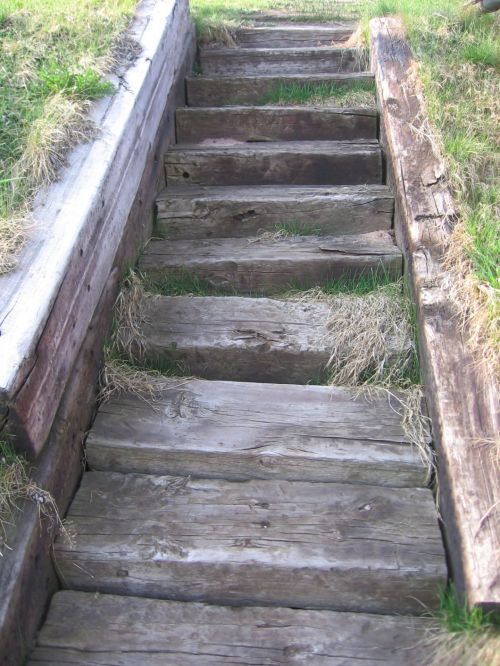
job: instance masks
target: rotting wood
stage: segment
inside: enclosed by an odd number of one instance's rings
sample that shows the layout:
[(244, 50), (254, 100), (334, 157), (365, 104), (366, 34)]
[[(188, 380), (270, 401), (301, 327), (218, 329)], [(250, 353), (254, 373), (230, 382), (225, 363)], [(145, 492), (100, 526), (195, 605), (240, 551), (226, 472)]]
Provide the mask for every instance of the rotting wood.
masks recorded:
[(277, 294), (291, 287), (308, 288), (342, 277), (353, 278), (382, 271), (390, 278), (398, 279), (402, 274), (402, 256), (389, 232), (380, 231), (367, 234), (331, 237), (297, 236), (273, 239), (253, 238), (229, 238), (202, 240), (152, 240), (139, 261), (139, 271), (154, 279), (186, 273), (201, 279), (216, 288), (230, 293), (261, 294)]
[(200, 61), (203, 74), (210, 76), (220, 76), (270, 74), (279, 74), (283, 72), (290, 74), (307, 74), (349, 72), (358, 72), (366, 68), (358, 49), (352, 48), (333, 48), (329, 47), (281, 49), (273, 48), (243, 49), (203, 47), (200, 50)]
[[(210, 379), (305, 384), (312, 381), (324, 381), (326, 377), (325, 369), (330, 357), (327, 322), (330, 309), (330, 304), (314, 302), (303, 303), (262, 298), (226, 297), (192, 297), (188, 296), (168, 297), (157, 296), (149, 299), (144, 305), (143, 314), (145, 321), (142, 332), (146, 358), (154, 363), (180, 361), (191, 374)], [(401, 353), (401, 349), (394, 349), (395, 356)], [(389, 339), (388, 346), (395, 343)]]
[(266, 96), (279, 90), (281, 86), (290, 84), (299, 86), (319, 84), (334, 84), (340, 87), (348, 87), (357, 82), (368, 82), (373, 81), (373, 76), (370, 72), (348, 73), (340, 73), (334, 74), (320, 74), (304, 76), (290, 74), (228, 77), (212, 77), (206, 76), (188, 77), (186, 81), (187, 99), (190, 106), (194, 107), (262, 104)]
[(142, 475), (90, 472), (85, 475), (68, 514), (76, 533), (74, 546), (56, 540), (55, 555), (63, 586), (84, 590), (236, 605), (256, 604), (366, 612), (419, 614), (438, 605), (439, 590), (446, 578), (444, 554), (431, 490), (283, 481), (258, 481), (236, 482)]
[(175, 475), (236, 480), (281, 478), (291, 480), (355, 483), (404, 487), (424, 486), (426, 482), (426, 472), (417, 452), (410, 444), (403, 428), (401, 404), (384, 393), (369, 398), (357, 395), (356, 390), (337, 387), (281, 385), (235, 382), (172, 379), (165, 381), (160, 394), (151, 405), (141, 397), (119, 396), (101, 407), (87, 441), (86, 452), (88, 465), (94, 470)]
[[(10, 427), (17, 435), (16, 444), (32, 454), (38, 453), (45, 442), (70, 372), (112, 266), (156, 130), (164, 111), (163, 104), (189, 50), (189, 38), (193, 36), (185, 0), (170, 1), (167, 6), (154, 3), (154, 21), (148, 14), (151, 10), (151, 2), (141, 4), (143, 52), (139, 64), (124, 75), (128, 87), (112, 102), (107, 110), (103, 131), (112, 134), (92, 145), (81, 164), (78, 160), (85, 148), (78, 148), (65, 178), (50, 189), (51, 197), (40, 216), (46, 216), (49, 229), (38, 247), (30, 246), (18, 269), (0, 280), (8, 289), (2, 293), (0, 351), (2, 358), (0, 369), (0, 399), (9, 406)], [(176, 58), (165, 58), (164, 53), (171, 48)], [(162, 38), (166, 30), (174, 36), (171, 41)], [(162, 97), (158, 99), (157, 88), (162, 90)]]
[(353, 33), (355, 24), (348, 24), (335, 26), (323, 25), (309, 25), (286, 24), (278, 26), (256, 26), (238, 29), (234, 35), (237, 45), (246, 48), (268, 47), (270, 43), (275, 48), (309, 47), (339, 45), (338, 42), (345, 42)]
[(246, 142), (281, 141), (287, 140), (302, 141), (327, 140), (350, 140), (377, 139), (378, 113), (376, 109), (360, 108), (341, 109), (320, 107), (315, 108), (306, 106), (290, 107), (271, 106), (257, 107), (242, 106), (242, 107), (206, 108), (181, 108), (176, 111), (177, 140), (182, 143), (202, 142), (207, 146), (212, 139), (231, 139)]
[(207, 238), (214, 237), (248, 237), (264, 231), (275, 232), (278, 226), (293, 222), (326, 235), (338, 235), (364, 233), (381, 230), (388, 230), (392, 227), (393, 198), (388, 188), (374, 185), (329, 187), (325, 186), (307, 187), (282, 185), (278, 187), (269, 186), (253, 187), (201, 187), (183, 188), (170, 187), (161, 194), (157, 201), (156, 234), (173, 239)]
[(137, 666), (137, 654), (143, 666), (212, 666), (242, 664), (258, 666), (276, 666), (284, 663), (308, 666), (337, 666), (348, 663), (357, 666), (379, 663), (385, 666), (401, 666), (401, 654), (406, 666), (422, 666), (428, 653), (428, 643), (432, 638), (433, 622), (422, 618), (295, 610), (279, 608), (224, 608), (208, 605), (62, 591), (55, 596), (48, 617), (28, 666), (50, 663), (54, 666), (70, 663), (81, 666), (107, 666), (118, 662), (123, 666)]
[(179, 144), (168, 151), (165, 158), (167, 185), (272, 185), (280, 184), (307, 185), (380, 184), (382, 180), (382, 156), (378, 144), (369, 142), (301, 142), (289, 141), (287, 142), (223, 145), (205, 147), (198, 144)]
[(427, 399), (439, 458), (440, 506), (455, 584), (472, 605), (498, 609), (500, 604), (500, 580), (497, 555), (500, 551), (500, 479), (493, 446), (499, 431), (498, 386), (482, 375), (464, 341), (464, 335), (449, 295), (450, 276), (443, 267), (443, 255), (456, 219), (456, 210), (445, 176), (444, 166), (428, 136), (425, 111), (415, 71), (416, 65), (405, 37), (401, 21), (389, 18), (371, 21), (372, 67), (376, 77), (382, 113), (383, 134), (396, 193), (396, 219), (408, 265), (408, 269), (417, 308), (420, 353), (424, 368)]

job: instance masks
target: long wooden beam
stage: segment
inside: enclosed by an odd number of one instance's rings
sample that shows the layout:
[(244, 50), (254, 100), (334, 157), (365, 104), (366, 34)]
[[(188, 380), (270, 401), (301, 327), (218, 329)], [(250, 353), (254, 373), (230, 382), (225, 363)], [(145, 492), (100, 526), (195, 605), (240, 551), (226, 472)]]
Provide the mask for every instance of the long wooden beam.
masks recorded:
[(443, 264), (443, 255), (457, 219), (456, 208), (447, 182), (443, 162), (427, 134), (425, 108), (420, 91), (416, 66), (399, 18), (373, 19), (370, 24), (372, 67), (376, 80), (380, 105), (382, 138), (387, 155), (388, 176), (393, 180), (396, 203), (396, 226), (404, 253), (417, 307), (421, 356), (435, 443), (439, 459), (440, 507), (454, 580), (460, 592), (466, 595), (470, 604), (490, 609), (500, 607), (499, 545), (500, 477), (491, 442), (499, 433), (498, 386), (494, 380), (482, 375), (469, 349), (449, 293), (450, 276)]

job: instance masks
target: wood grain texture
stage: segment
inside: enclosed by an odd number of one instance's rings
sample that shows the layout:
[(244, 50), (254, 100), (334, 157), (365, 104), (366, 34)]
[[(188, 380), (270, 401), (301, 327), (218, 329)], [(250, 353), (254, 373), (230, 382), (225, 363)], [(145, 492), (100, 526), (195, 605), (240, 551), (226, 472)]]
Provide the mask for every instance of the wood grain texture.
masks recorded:
[(397, 208), (397, 223), (402, 239), (417, 308), (420, 353), (424, 368), (427, 397), (439, 459), (439, 471), (441, 492), (440, 505), (456, 585), (470, 603), (498, 609), (500, 605), (500, 580), (497, 555), (500, 551), (500, 479), (491, 442), (495, 441), (499, 433), (498, 385), (482, 374), (466, 345), (459, 317), (449, 296), (449, 275), (443, 265), (443, 256), (456, 220), (456, 209), (446, 180), (443, 162), (425, 132), (414, 131), (425, 126), (426, 117), (417, 80), (410, 74), (416, 67), (401, 24), (397, 19), (386, 19), (371, 22), (371, 33), (373, 66), (378, 86), (388, 161), (395, 185)]
[(236, 480), (281, 478), (291, 480), (355, 483), (404, 487), (425, 485), (425, 470), (416, 451), (409, 443), (402, 426), (401, 407), (385, 394), (368, 400), (352, 390), (335, 387), (283, 385), (172, 379), (166, 381), (161, 397), (152, 405), (133, 395), (118, 397), (101, 407), (86, 443), (87, 462), (93, 470), (163, 474)]
[(283, 48), (329, 46), (346, 41), (353, 33), (355, 28), (354, 24), (334, 26), (324, 25), (299, 25), (295, 24), (268, 26), (255, 26), (238, 29), (235, 33), (235, 40), (238, 45), (245, 48), (264, 48), (272, 44), (273, 48)]
[(91, 472), (85, 474), (68, 514), (76, 534), (73, 546), (57, 540), (54, 553), (64, 588), (233, 605), (270, 605), (366, 612), (419, 614), (438, 605), (439, 587), (446, 579), (444, 555), (432, 494), (429, 489), (385, 488), (378, 486), (278, 481), (258, 481), (236, 482), (144, 475)]
[[(71, 155), (69, 167), (60, 180), (40, 196), (42, 203), (35, 208), (35, 226), (41, 236), (38, 243), (29, 245), (18, 270), (0, 279), (3, 285), (0, 315), (1, 328), (0, 343), (0, 400), (9, 406), (10, 428), (16, 432), (18, 445), (32, 454), (38, 453), (46, 440), (71, 370), (113, 264), (157, 128), (164, 111), (163, 106), (187, 55), (192, 31), (185, 0), (170, 0), (166, 3), (145, 2), (140, 4), (138, 22), (134, 34), (143, 48), (140, 58), (124, 76), (123, 88), (101, 112), (102, 137), (89, 147), (80, 147)], [(165, 57), (171, 51), (174, 57)]]
[(261, 105), (268, 95), (276, 92), (283, 85), (291, 84), (296, 85), (322, 84), (333, 83), (338, 86), (349, 86), (358, 81), (373, 81), (373, 75), (368, 72), (354, 73), (320, 74), (304, 76), (289, 74), (249, 76), (211, 77), (207, 76), (187, 77), (186, 82), (187, 99), (189, 106), (194, 107), (240, 105)]
[(161, 194), (157, 201), (157, 215), (155, 235), (176, 239), (223, 237), (248, 237), (264, 231), (275, 231), (278, 226), (294, 222), (309, 228), (318, 229), (318, 233), (326, 235), (344, 235), (391, 229), (392, 224), (393, 198), (388, 188), (379, 185), (330, 187), (324, 186), (303, 187), (302, 186), (276, 186), (245, 187), (202, 187), (182, 188), (170, 187)]
[(187, 603), (62, 591), (55, 596), (48, 617), (28, 666), (50, 663), (54, 666), (73, 664), (81, 666), (165, 666), (212, 666), (241, 664), (247, 666), (281, 666), (285, 665), (334, 666), (381, 664), (388, 666), (420, 666), (425, 660), (432, 623), (423, 618), (295, 610), (263, 607), (243, 608), (223, 607), (194, 603)]
[(297, 185), (335, 185), (382, 184), (382, 156), (378, 144), (369, 142), (289, 141), (285, 142), (220, 145), (205, 147), (198, 144), (179, 144), (168, 151), (165, 157), (167, 185), (274, 185), (278, 184)]
[(239, 107), (205, 108), (179, 108), (176, 113), (177, 141), (187, 143), (201, 142), (207, 146), (214, 139), (231, 139), (244, 142), (281, 141), (348, 140), (377, 139), (378, 110), (360, 108), (342, 109), (301, 106), (293, 107), (267, 106), (261, 107), (241, 106)]
[(203, 75), (218, 76), (273, 74), (322, 74), (344, 72), (358, 72), (366, 69), (359, 57), (358, 49), (346, 48), (318, 47), (314, 48), (289, 48), (285, 49), (277, 48), (225, 48), (201, 47), (200, 52), (200, 62)]
[(326, 283), (330, 280), (342, 278), (354, 278), (381, 270), (394, 279), (402, 276), (402, 256), (389, 232), (380, 231), (356, 236), (319, 237), (315, 236), (296, 236), (267, 240), (259, 237), (198, 240), (152, 240), (139, 260), (139, 270), (150, 278), (158, 280), (167, 275), (180, 275), (187, 273), (200, 279), (219, 289), (229, 293), (258, 294), (278, 294), (291, 287), (308, 288)]

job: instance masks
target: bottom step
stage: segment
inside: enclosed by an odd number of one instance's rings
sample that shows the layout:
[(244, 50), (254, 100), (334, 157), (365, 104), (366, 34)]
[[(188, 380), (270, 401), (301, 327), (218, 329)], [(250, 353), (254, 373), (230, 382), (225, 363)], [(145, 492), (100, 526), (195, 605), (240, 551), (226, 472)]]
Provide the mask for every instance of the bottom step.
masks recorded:
[(433, 628), (431, 621), (426, 619), (359, 614), (295, 610), (280, 608), (227, 608), (194, 603), (185, 603), (60, 591), (53, 599), (48, 617), (28, 666), (43, 664), (58, 666), (73, 664), (91, 666), (182, 666), (232, 664), (267, 666), (283, 664), (302, 664), (324, 666), (383, 664), (387, 666), (427, 664), (429, 631)]

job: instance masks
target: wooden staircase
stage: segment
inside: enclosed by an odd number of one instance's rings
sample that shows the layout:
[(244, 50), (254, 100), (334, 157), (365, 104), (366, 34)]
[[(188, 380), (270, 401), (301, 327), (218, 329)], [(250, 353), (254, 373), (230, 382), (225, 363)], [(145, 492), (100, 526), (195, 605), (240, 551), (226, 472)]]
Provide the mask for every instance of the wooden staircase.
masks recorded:
[[(377, 110), (257, 106), (265, 93), (282, 81), (335, 81), (347, 85), (370, 78), (354, 50), (340, 47), (354, 26), (291, 26), (281, 22), (240, 30), (238, 48), (205, 47), (200, 54), (203, 75), (187, 79), (188, 108), (177, 111), (178, 142), (165, 156), (168, 189), (159, 195), (157, 232), (163, 237), (151, 242), (140, 260), (139, 269), (154, 281), (185, 271), (228, 296), (150, 296), (144, 305), (144, 351), (152, 364), (171, 359), (184, 364), (197, 379), (167, 379), (161, 396), (153, 406), (133, 395), (120, 396), (101, 406), (87, 442), (88, 467), (67, 517), (76, 536), (72, 545), (59, 538), (54, 554), (63, 590), (56, 594), (29, 664), (151, 666), (209, 664), (275, 665), (424, 664), (429, 620), (421, 615), (435, 606), (447, 571), (432, 493), (426, 486), (426, 471), (408, 439), (394, 400), (379, 396), (369, 400), (347, 388), (310, 384), (325, 380), (328, 304), (272, 299), (291, 283), (304, 289), (341, 276), (355, 277), (382, 266), (394, 279), (402, 274), (402, 257), (391, 232), (393, 200), (383, 181), (382, 153), (377, 138)], [(287, 221), (315, 225), (311, 235), (271, 238), (259, 234)]]

